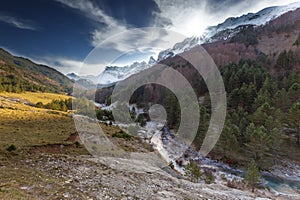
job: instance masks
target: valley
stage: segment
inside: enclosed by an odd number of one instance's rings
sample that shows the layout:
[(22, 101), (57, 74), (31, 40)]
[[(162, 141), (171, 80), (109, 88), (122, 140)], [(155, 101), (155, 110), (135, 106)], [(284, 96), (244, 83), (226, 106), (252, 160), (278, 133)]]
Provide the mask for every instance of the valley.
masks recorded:
[[(94, 40), (91, 45), (94, 49), (89, 54), (93, 59), (72, 60), (61, 55), (53, 56), (54, 52), (67, 48), (74, 57), (84, 53), (85, 48), (71, 48), (63, 42), (62, 49), (52, 44), (39, 49), (56, 47), (48, 56), (37, 57), (33, 52), (30, 56), (36, 60), (51, 63), (52, 67), (34, 62), (22, 56), (17, 56), (5, 49), (6, 45), (0, 47), (0, 199), (121, 199), (168, 199), (273, 200), (300, 200), (300, 2), (264, 8), (259, 11), (225, 19), (217, 25), (207, 26), (201, 34), (188, 37), (167, 49), (138, 49), (138, 56), (124, 51), (128, 43), (136, 45), (143, 40), (148, 41), (143, 31), (122, 40), (110, 41), (112, 49), (99, 49)], [(89, 1), (79, 4), (67, 1), (54, 1), (52, 6), (57, 6), (61, 9), (73, 9), (70, 15), (80, 10), (87, 19), (98, 18), (91, 24), (111, 22), (104, 30), (95, 30), (89, 37), (104, 40), (107, 32), (111, 31), (124, 33), (134, 25), (123, 26), (124, 20), (114, 21), (113, 16), (106, 16), (101, 7)], [(128, 65), (129, 59), (118, 65), (104, 65), (114, 52), (121, 52), (138, 60)], [(34, 23), (28, 19), (17, 23), (15, 19), (10, 25), (26, 31), (43, 31), (42, 27), (33, 28)], [(162, 27), (158, 35), (151, 33), (152, 44), (162, 44), (165, 32)], [(87, 72), (77, 73), (84, 66), (101, 68), (101, 73)], [(6, 23), (10, 18), (0, 13), (0, 22)], [(219, 74), (220, 80), (211, 79), (211, 74)], [(71, 34), (63, 40), (71, 43)], [(164, 16), (155, 16), (161, 20), (166, 20)], [(206, 66), (215, 66), (215, 72)], [(66, 24), (62, 23), (57, 26), (61, 29)], [(141, 62), (141, 54), (147, 60)], [(104, 60), (100, 67), (99, 57)], [(22, 23), (33, 23), (29, 27)], [(72, 20), (80, 23), (86, 21)], [(94, 50), (99, 54), (93, 55)]]

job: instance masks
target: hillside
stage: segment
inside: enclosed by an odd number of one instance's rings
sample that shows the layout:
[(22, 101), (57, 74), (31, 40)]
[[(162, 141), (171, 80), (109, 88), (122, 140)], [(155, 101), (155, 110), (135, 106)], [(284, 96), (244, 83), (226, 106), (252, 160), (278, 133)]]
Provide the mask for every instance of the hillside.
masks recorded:
[(36, 91), (47, 92), (66, 93), (70, 93), (72, 88), (73, 82), (68, 78), (61, 73), (54, 69), (44, 65), (37, 64), (27, 59), (21, 57), (17, 57), (4, 50), (0, 48), (0, 91), (15, 92), (30, 91), (34, 92)]
[(285, 51), (289, 51), (293, 52), (293, 57), (295, 60), (294, 68), (299, 68), (300, 49), (297, 43), (299, 37), (300, 27), (300, 8), (294, 11), (291, 11), (277, 18), (262, 26), (256, 26), (248, 25), (239, 27), (240, 31), (238, 34), (225, 40), (222, 40), (202, 45), (212, 57), (218, 66), (222, 66), (234, 62), (239, 62), (240, 59), (259, 59), (263, 57), (268, 60), (271, 67), (275, 67), (279, 55)]

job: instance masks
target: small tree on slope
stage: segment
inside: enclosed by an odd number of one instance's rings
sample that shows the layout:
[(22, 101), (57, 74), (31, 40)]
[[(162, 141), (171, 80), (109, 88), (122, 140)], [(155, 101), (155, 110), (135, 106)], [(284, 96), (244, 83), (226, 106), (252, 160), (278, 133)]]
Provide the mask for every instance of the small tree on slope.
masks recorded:
[(249, 164), (247, 168), (246, 174), (245, 177), (245, 181), (251, 186), (252, 190), (253, 193), (255, 188), (259, 182), (261, 176), (258, 168), (254, 160), (252, 160)]

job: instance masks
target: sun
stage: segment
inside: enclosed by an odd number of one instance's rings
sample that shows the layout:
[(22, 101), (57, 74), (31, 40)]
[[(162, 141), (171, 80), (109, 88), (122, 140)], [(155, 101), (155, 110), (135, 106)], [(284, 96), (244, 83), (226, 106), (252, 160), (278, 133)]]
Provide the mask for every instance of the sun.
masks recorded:
[(205, 17), (203, 15), (199, 14), (197, 16), (197, 14), (188, 18), (185, 24), (184, 33), (186, 35), (190, 37), (193, 36), (201, 36), (204, 32), (208, 25), (206, 21), (205, 22)]
[(174, 26), (172, 27), (173, 31), (175, 31), (182, 34), (187, 37), (198, 36), (198, 37), (202, 35), (205, 31), (206, 29), (209, 25), (209, 20), (207, 15), (205, 15), (205, 12), (203, 12), (199, 11), (201, 12), (196, 12), (184, 13), (184, 15), (180, 14), (179, 15), (174, 21)]

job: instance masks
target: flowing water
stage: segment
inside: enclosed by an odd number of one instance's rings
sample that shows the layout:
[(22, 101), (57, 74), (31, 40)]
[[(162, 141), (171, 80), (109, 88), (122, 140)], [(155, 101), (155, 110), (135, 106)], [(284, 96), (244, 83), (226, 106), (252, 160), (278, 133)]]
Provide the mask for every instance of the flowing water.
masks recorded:
[[(175, 161), (179, 154), (177, 153), (181, 152), (182, 153), (188, 150), (192, 158), (205, 165), (210, 166), (216, 169), (222, 173), (224, 173), (230, 177), (242, 180), (246, 172), (242, 170), (233, 168), (227, 165), (217, 161), (201, 156), (199, 152), (194, 151), (182, 142), (177, 140), (174, 137), (167, 127), (163, 127), (162, 131), (158, 131), (152, 136), (151, 142), (164, 159), (168, 162), (173, 162), (175, 169), (184, 175), (184, 168), (177, 165)], [(287, 177), (279, 177), (267, 172), (262, 172), (262, 180), (263, 184), (273, 190), (277, 193), (288, 193), (291, 191), (298, 193), (300, 193), (300, 179)]]

